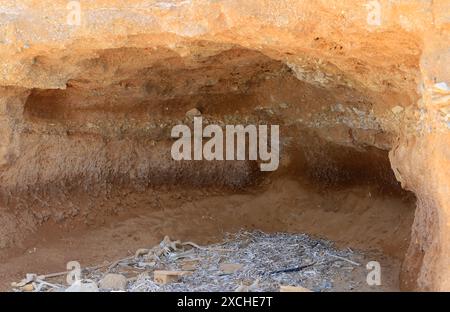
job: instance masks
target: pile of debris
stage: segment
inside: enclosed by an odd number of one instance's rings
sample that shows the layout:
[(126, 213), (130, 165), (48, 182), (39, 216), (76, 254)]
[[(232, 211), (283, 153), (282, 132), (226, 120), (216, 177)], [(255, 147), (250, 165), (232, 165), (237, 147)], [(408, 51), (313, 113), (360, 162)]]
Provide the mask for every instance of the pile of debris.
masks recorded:
[[(138, 249), (134, 255), (106, 265), (83, 269), (81, 277), (69, 286), (64, 286), (66, 277), (71, 272), (64, 272), (46, 275), (27, 274), (26, 279), (12, 285), (15, 291), (130, 291), (134, 292), (177, 291), (189, 292), (194, 291), (314, 291), (355, 290), (363, 280), (354, 280), (354, 271), (363, 269), (364, 256), (350, 249), (338, 250), (331, 242), (321, 239), (316, 239), (304, 234), (273, 233), (269, 234), (258, 231), (248, 232), (242, 231), (233, 235), (227, 235), (223, 243), (203, 247), (191, 242), (172, 241), (167, 237), (158, 245), (149, 249)], [(333, 284), (339, 280), (339, 287)]]

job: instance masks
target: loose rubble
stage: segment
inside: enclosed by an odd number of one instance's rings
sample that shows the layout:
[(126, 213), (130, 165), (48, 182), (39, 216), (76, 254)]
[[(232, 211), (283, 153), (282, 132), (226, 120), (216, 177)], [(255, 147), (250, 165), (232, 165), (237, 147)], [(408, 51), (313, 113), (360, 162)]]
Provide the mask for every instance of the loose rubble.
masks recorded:
[(28, 274), (25, 279), (12, 285), (14, 291), (127, 291), (131, 292), (210, 291), (239, 291), (243, 292), (256, 291), (313, 291), (318, 292), (335, 290), (335, 279), (347, 285), (347, 290), (354, 290), (362, 281), (352, 280), (352, 271), (363, 268), (364, 255), (347, 248), (340, 250), (334, 247), (332, 242), (326, 240), (313, 238), (305, 234), (295, 234), (281, 233), (269, 234), (258, 231), (252, 232), (242, 232), (227, 235), (223, 243), (204, 247), (191, 242), (172, 241), (168, 236), (158, 245), (152, 248), (136, 250), (135, 255), (116, 261), (110, 264), (82, 270), (82, 280), (77, 281), (69, 287), (63, 282), (55, 282), (54, 279), (64, 280), (64, 273), (44, 275)]

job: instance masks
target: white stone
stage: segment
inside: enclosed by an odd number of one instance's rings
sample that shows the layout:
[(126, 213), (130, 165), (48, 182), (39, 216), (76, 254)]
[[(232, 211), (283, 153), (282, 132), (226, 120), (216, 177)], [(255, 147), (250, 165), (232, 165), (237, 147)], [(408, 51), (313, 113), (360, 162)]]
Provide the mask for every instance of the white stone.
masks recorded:
[(99, 292), (99, 290), (95, 282), (88, 280), (76, 280), (71, 286), (64, 291), (67, 292)]

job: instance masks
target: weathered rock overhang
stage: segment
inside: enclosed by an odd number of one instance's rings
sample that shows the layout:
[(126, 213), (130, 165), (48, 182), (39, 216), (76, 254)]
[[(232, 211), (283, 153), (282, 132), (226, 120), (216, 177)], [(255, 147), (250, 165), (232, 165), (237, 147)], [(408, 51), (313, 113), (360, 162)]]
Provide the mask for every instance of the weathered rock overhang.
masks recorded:
[[(404, 287), (431, 290), (450, 290), (449, 163), (449, 92), (436, 87), (435, 83), (450, 81), (449, 25), (447, 1), (381, 2), (381, 25), (369, 25), (366, 1), (287, 1), (150, 1), (107, 1), (82, 4), (80, 25), (67, 25), (67, 1), (6, 1), (0, 14), (0, 99), (1, 141), (0, 146), (1, 184), (6, 193), (58, 183), (91, 186), (106, 180), (113, 183), (162, 184), (192, 183), (194, 176), (200, 185), (246, 186), (260, 176), (251, 163), (178, 165), (171, 163), (167, 152), (171, 125), (189, 121), (183, 113), (197, 106), (211, 123), (278, 123), (285, 129), (282, 135), (282, 165), (287, 168), (294, 163), (322, 182), (374, 180), (381, 184), (392, 183), (392, 171), (403, 188), (416, 193), (418, 203), (410, 248), (403, 267)], [(386, 162), (388, 152), (391, 170)], [(302, 157), (294, 157), (299, 149)]]

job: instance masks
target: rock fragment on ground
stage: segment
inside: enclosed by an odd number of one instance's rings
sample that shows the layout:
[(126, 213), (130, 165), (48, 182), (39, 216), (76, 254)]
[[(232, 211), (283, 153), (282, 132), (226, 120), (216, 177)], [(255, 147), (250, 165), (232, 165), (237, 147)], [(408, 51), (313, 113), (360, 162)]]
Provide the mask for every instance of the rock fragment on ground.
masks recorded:
[(111, 274), (107, 274), (100, 280), (99, 285), (101, 289), (121, 290), (125, 290), (127, 285), (127, 279), (124, 275), (120, 274), (115, 274), (109, 273)]

